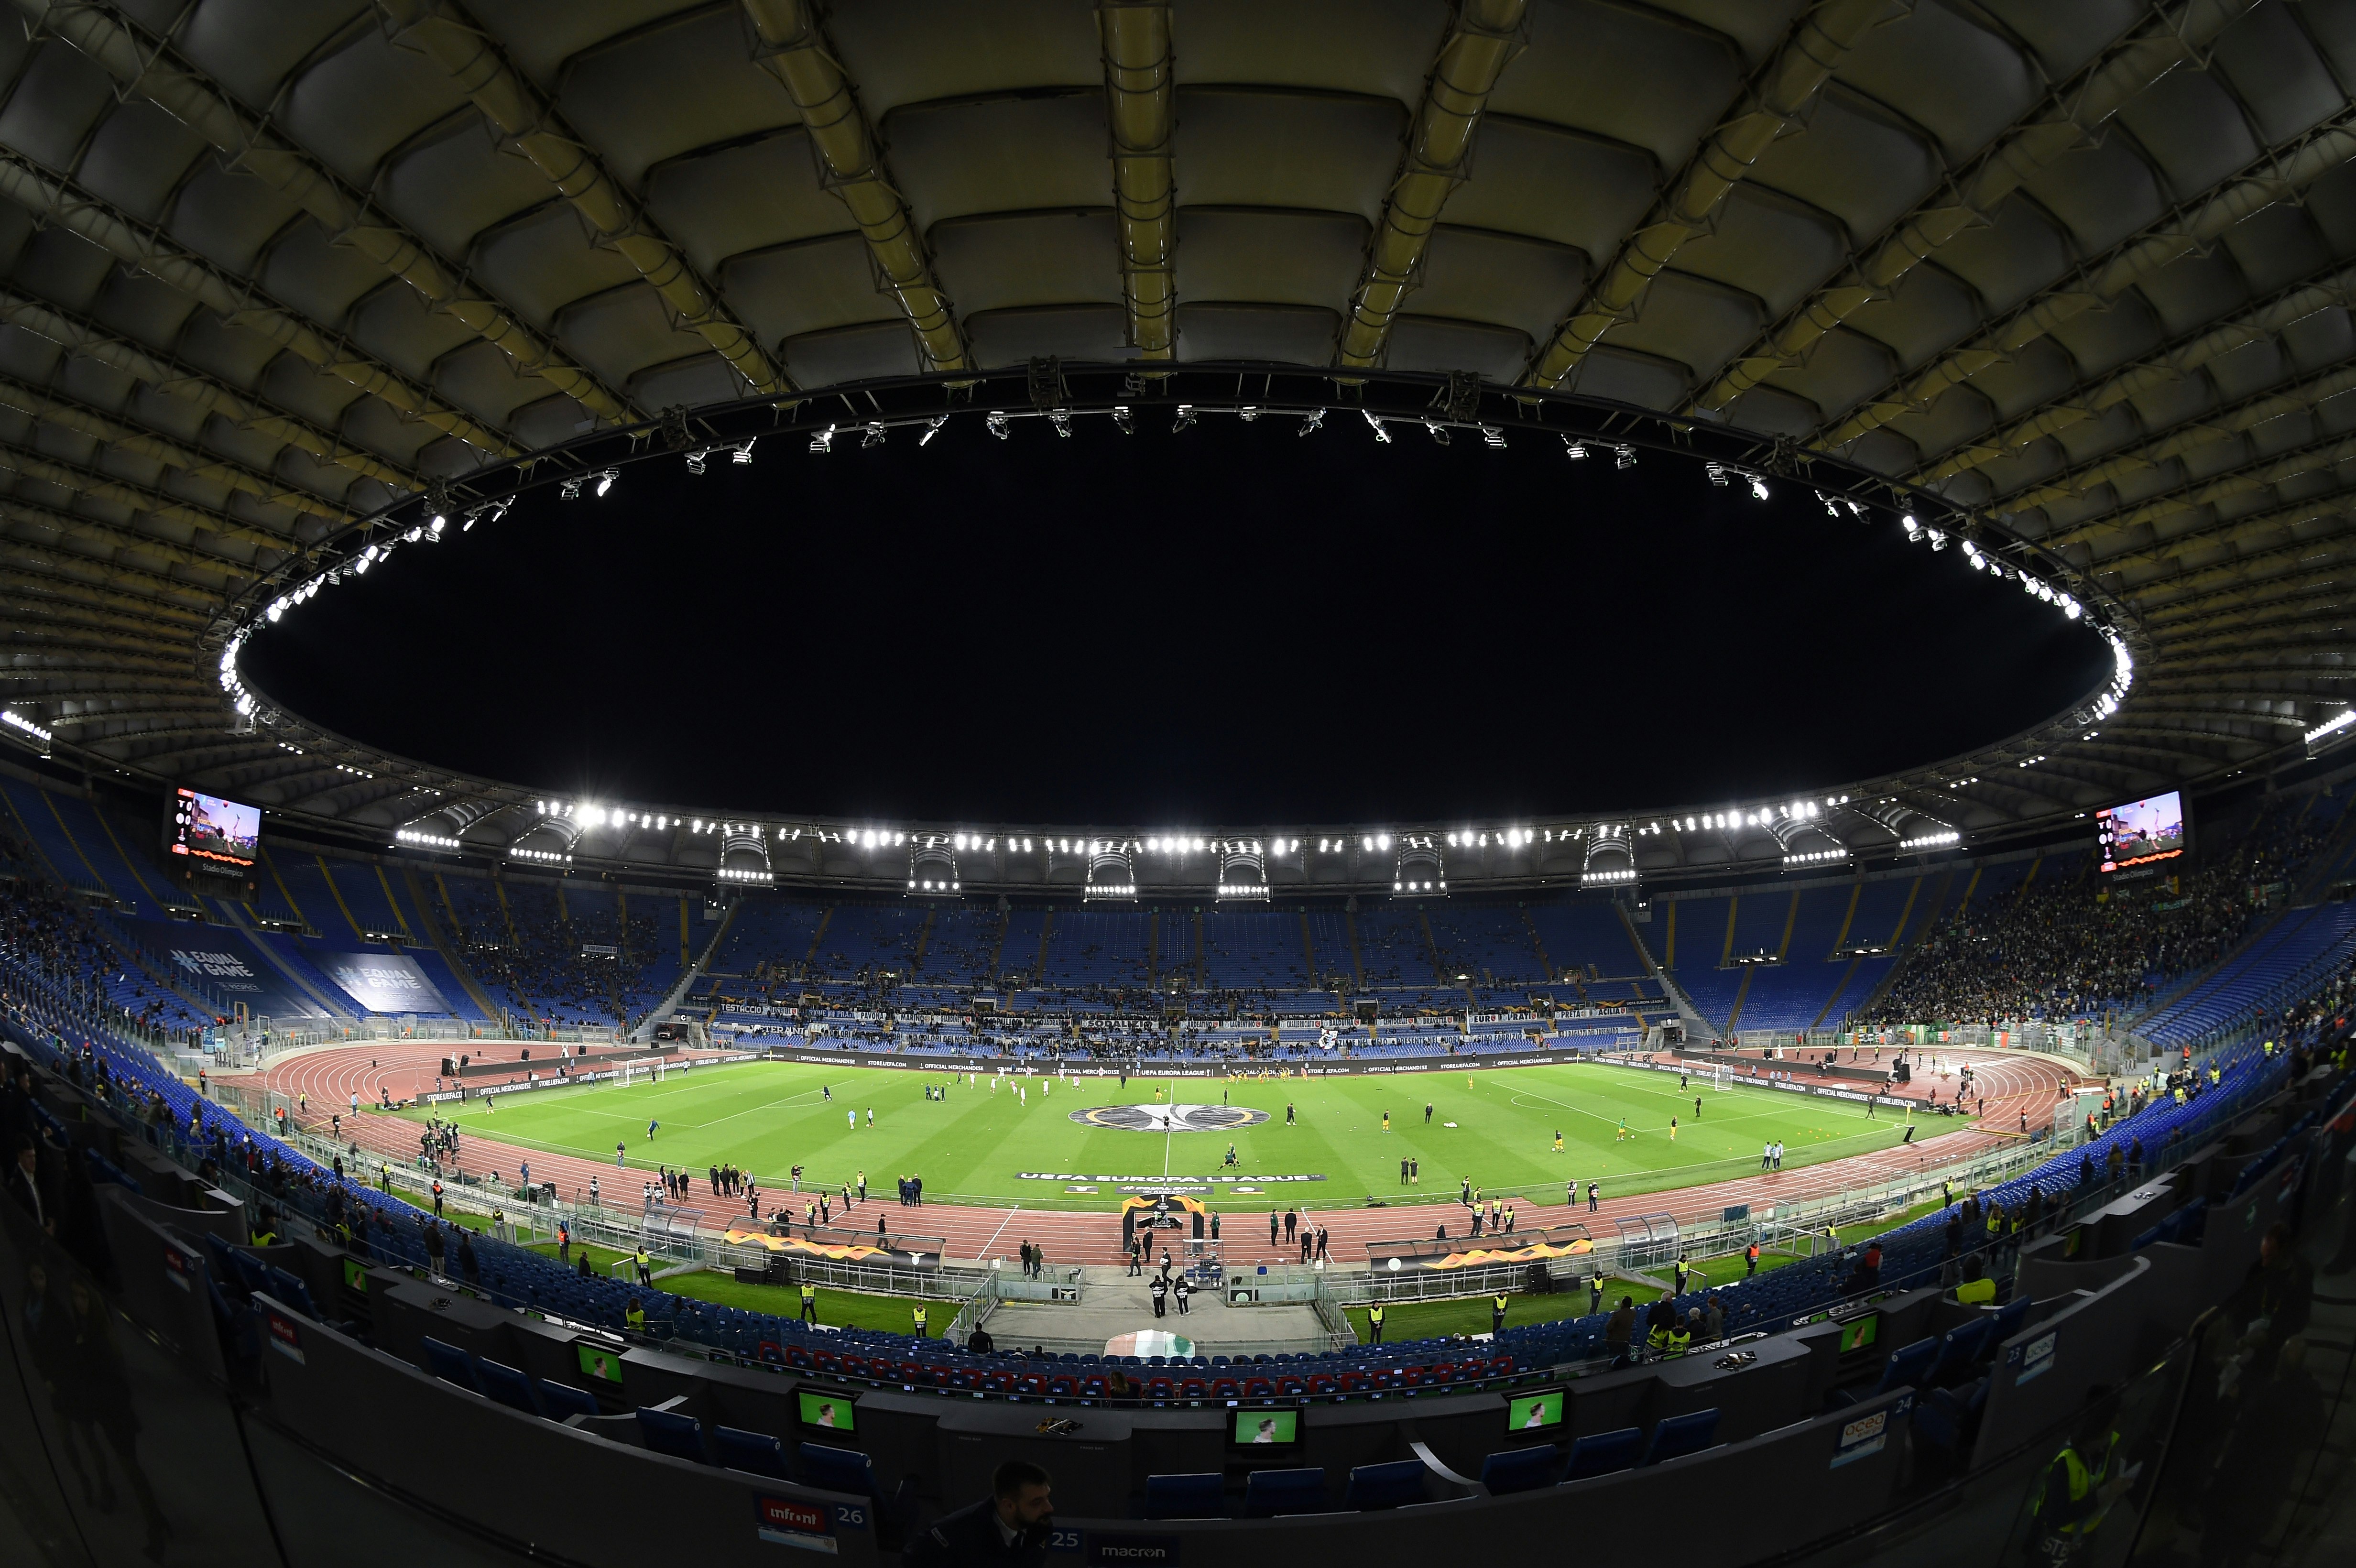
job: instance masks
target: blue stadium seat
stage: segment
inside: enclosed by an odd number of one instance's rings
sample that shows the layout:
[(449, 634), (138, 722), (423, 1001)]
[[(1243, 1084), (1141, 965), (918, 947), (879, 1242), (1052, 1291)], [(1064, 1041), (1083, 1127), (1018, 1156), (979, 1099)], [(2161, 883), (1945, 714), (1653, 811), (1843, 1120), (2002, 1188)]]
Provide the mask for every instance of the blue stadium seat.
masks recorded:
[(878, 1495), (870, 1456), (862, 1453), (805, 1441), (798, 1446), (804, 1483), (816, 1488), (868, 1497)]
[(1642, 1464), (1650, 1466), (1694, 1454), (1714, 1445), (1720, 1413), (1715, 1408), (1663, 1419), (1655, 1427)]
[(711, 1433), (717, 1463), (724, 1467), (789, 1481), (790, 1477), (781, 1440), (772, 1435), (715, 1424)]
[(466, 1350), (427, 1336), (420, 1341), (424, 1360), (423, 1370), (434, 1377), (479, 1394), (483, 1391), (476, 1375), (473, 1359)]
[(265, 1271), (265, 1292), (315, 1320), (327, 1321), (315, 1304), (305, 1283), (297, 1276), (276, 1265), (269, 1265)]
[(1565, 1455), (1554, 1445), (1543, 1445), (1489, 1455), (1484, 1460), (1479, 1477), (1480, 1482), (1493, 1496), (1551, 1487), (1564, 1468)]
[(1632, 1426), (1622, 1429), (1581, 1436), (1573, 1444), (1564, 1479), (1567, 1483), (1635, 1467), (1644, 1437), (1640, 1427)]
[(1993, 1314), (1973, 1319), (1948, 1331), (1940, 1343), (1938, 1358), (1918, 1385), (1925, 1388), (1939, 1387), (1955, 1381), (1986, 1358), (1995, 1320)]
[(550, 1382), (545, 1376), (532, 1383), (532, 1391), (540, 1394), (540, 1406), (552, 1422), (560, 1422), (569, 1415), (601, 1415), (595, 1394), (586, 1389), (577, 1389), (568, 1382)]
[(1150, 1520), (1211, 1519), (1226, 1517), (1223, 1474), (1216, 1472), (1187, 1474), (1151, 1475), (1146, 1478), (1142, 1518)]
[(520, 1371), (491, 1360), (477, 1359), (474, 1365), (477, 1386), (484, 1394), (496, 1402), (537, 1417), (543, 1413), (532, 1392), (531, 1380)]
[(1920, 1386), (1939, 1358), (1941, 1340), (1929, 1337), (1889, 1353), (1879, 1378), (1870, 1389), (1860, 1391), (1835, 1391), (1831, 1400), (1837, 1404), (1852, 1404), (1902, 1387)]
[(1321, 1512), (1328, 1510), (1325, 1471), (1321, 1467), (1254, 1470), (1248, 1475), (1244, 1501), (1244, 1518), (1254, 1519)]
[(701, 1464), (706, 1461), (701, 1422), (678, 1413), (638, 1406), (635, 1413), (643, 1445), (649, 1450)]
[(1356, 1467), (1351, 1470), (1344, 1501), (1344, 1509), (1380, 1509), (1427, 1501), (1427, 1470), (1421, 1460), (1407, 1460)]

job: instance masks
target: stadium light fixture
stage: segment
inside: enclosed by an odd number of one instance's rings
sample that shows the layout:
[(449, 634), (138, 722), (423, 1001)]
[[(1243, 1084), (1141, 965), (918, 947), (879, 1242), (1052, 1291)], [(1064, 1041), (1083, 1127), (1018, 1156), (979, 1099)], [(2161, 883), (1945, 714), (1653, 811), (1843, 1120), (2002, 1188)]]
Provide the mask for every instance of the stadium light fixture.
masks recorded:
[[(2322, 739), (2344, 730), (2356, 723), (2356, 708), (2350, 708), (2320, 724), (2308, 730), (2305, 734), (2305, 743), (2311, 745)], [(12, 712), (4, 716), (9, 722), (22, 724)]]
[(1723, 488), (1730, 483), (1730, 471), (1723, 464), (1711, 462), (1705, 464), (1706, 475), (1712, 485)]
[(753, 461), (753, 452), (758, 437), (753, 437), (745, 440), (732, 450), (732, 464), (739, 465), (750, 465)]
[(1762, 477), (1757, 475), (1751, 475), (1748, 476), (1752, 497), (1756, 500), (1765, 503), (1770, 497), (1770, 492)]
[(831, 423), (812, 433), (809, 449), (813, 453), (824, 454), (830, 453), (832, 441), (837, 432), (837, 425)]
[(1310, 411), (1304, 418), (1301, 425), (1296, 432), (1297, 437), (1304, 437), (1321, 430), (1326, 409), (1319, 408)]
[(560, 485), (560, 499), (563, 501), (573, 501), (579, 498), (585, 475), (575, 475), (563, 479)]
[(1615, 461), (1615, 469), (1623, 470), (1634, 466), (1637, 461), (1635, 450), (1632, 445), (1622, 443), (1614, 446)]
[(609, 493), (619, 477), (618, 469), (608, 468), (594, 476), (594, 496), (601, 498)]
[(926, 429), (918, 443), (920, 448), (928, 444), (946, 424), (949, 416), (943, 414), (927, 421)]
[(396, 831), (396, 839), (398, 843), (455, 850), (461, 848), (459, 841), (450, 837), (405, 827)]
[(1902, 852), (1942, 847), (1957, 843), (1961, 836), (1958, 832), (1951, 829), (1922, 835), (1902, 840), (1897, 848)]
[(1493, 426), (1483, 425), (1481, 429), (1484, 446), (1493, 450), (1505, 450), (1507, 443), (1502, 430)]
[(1182, 403), (1178, 406), (1173, 430), (1173, 434), (1183, 432), (1196, 423), (1196, 411), (1194, 405)]
[(1116, 427), (1123, 435), (1133, 434), (1134, 423), (1130, 409), (1125, 405), (1115, 405), (1111, 411), (1111, 417)]
[(710, 452), (710, 448), (696, 448), (687, 452), (684, 456), (686, 470), (691, 475), (701, 476), (706, 471), (706, 464)]
[(886, 426), (881, 421), (870, 421), (865, 427), (862, 448), (865, 449), (876, 447), (884, 444), (886, 440)]
[(1003, 441), (1010, 438), (1011, 431), (1008, 417), (1003, 411), (993, 410), (987, 415), (985, 422), (987, 431), (992, 437)]
[(1369, 411), (1361, 410), (1362, 416), (1371, 429), (1377, 443), (1383, 444), (1392, 444), (1392, 438), (1386, 428), (1383, 421)]
[(1589, 456), (1584, 443), (1566, 435), (1563, 439), (1566, 457), (1572, 461), (1583, 461)]
[(12, 710), (0, 711), (0, 721), (27, 734), (46, 744), (53, 740), (53, 731)]

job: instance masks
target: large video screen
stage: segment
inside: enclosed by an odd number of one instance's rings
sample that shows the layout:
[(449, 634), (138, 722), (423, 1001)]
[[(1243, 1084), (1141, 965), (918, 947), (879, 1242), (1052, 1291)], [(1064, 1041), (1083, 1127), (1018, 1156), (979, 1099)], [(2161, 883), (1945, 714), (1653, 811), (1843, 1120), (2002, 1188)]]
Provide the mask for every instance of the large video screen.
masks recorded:
[(2180, 793), (2172, 791), (2096, 812), (2097, 843), (2102, 855), (2101, 870), (2111, 872), (2175, 858), (2186, 852), (2188, 827)]
[(252, 864), (257, 855), (262, 816), (261, 807), (230, 801), (183, 787), (175, 792), (168, 848), (173, 855), (242, 868)]

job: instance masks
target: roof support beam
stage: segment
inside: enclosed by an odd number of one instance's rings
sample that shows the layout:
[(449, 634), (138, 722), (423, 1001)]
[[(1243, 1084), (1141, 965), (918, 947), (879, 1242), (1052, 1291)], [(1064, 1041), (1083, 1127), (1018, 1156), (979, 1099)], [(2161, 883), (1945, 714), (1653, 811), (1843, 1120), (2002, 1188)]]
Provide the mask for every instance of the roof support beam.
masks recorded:
[(2271, 488), (2283, 482), (2332, 469), (2356, 456), (2356, 436), (2336, 435), (2326, 440), (2276, 454), (2145, 499), (2129, 510), (2096, 516), (2056, 532), (2026, 536), (2050, 550), (2093, 542), (2106, 533), (2120, 532)]
[(1912, 475), (1916, 484), (1933, 485), (1997, 460), (2145, 393), (2189, 378), (2204, 365), (2240, 347), (2269, 338), (2293, 324), (2327, 308), (2356, 306), (2356, 269), (2335, 264), (2323, 276), (2288, 287), (2266, 301), (2201, 330), (2089, 387), (2083, 386), (2013, 423), (1997, 436), (1955, 449)]
[[(249, 569), (266, 570), (302, 549), (301, 542), (278, 536), (150, 489), (74, 466), (14, 446), (0, 444), (0, 469), (139, 512), (190, 530), (189, 546)], [(207, 541), (207, 537), (248, 547), (242, 556)]]
[(1167, 360), (1174, 355), (1174, 172), (1172, 141), (1175, 120), (1170, 0), (1097, 0), (1113, 151), (1116, 221), (1130, 345), (1139, 359)]
[(273, 133), (265, 116), (253, 115), (163, 41), (122, 18), (114, 10), (72, 0), (14, 0), (31, 23), (60, 37), (113, 77), (119, 91), (145, 96), (230, 158), (236, 167), (284, 193), (307, 211), (336, 243), (349, 247), (415, 289), (431, 305), (503, 350), (521, 373), (537, 375), (605, 419), (626, 423), (632, 416), (626, 401), (500, 305), (471, 290), (416, 236), (382, 211), (366, 194), (350, 189), (324, 165)]
[(1426, 249), (1448, 197), (1462, 178), (1472, 142), (1494, 85), (1522, 46), (1520, 35), (1527, 0), (1458, 0), (1372, 240), (1339, 347), (1337, 362), (1345, 367), (1370, 367), (1379, 361), (1391, 325), (1417, 278)]
[(135, 552), (152, 561), (177, 564), (214, 578), (213, 590), (225, 595), (241, 587), (252, 575), (249, 560), (234, 555), (219, 555), (170, 539), (158, 538), (102, 519), (59, 511), (11, 496), (0, 496), (0, 517), (9, 536), (30, 540), (37, 531), (41, 544), (52, 543), (101, 560), (114, 560), (123, 551)]
[(820, 27), (809, 0), (741, 0), (760, 41), (759, 63), (777, 78), (802, 112), (805, 126), (824, 164), (831, 190), (846, 205), (918, 338), (927, 369), (968, 369), (967, 353), (948, 299), (937, 283), (906, 205), (891, 182), (873, 135), (848, 80)]
[(756, 341), (671, 240), (637, 206), (589, 146), (566, 125), (558, 111), (509, 63), (487, 32), (444, 0), (376, 0), (397, 41), (421, 51), (458, 83), (483, 113), (660, 296), (680, 325), (702, 337), (756, 393), (790, 389)]
[(1813, 346), (1868, 304), (1887, 295), (1915, 266), (1965, 231), (1987, 223), (2001, 201), (2039, 171), (2087, 143), (2126, 103), (2178, 66), (2199, 63), (2223, 30), (2254, 5), (2256, 0), (2183, 0), (2161, 6), (2104, 49), (2040, 104), (2036, 118), (2017, 125), (1890, 230), (1871, 251), (1795, 308), (1751, 351), (1736, 358), (1696, 401), (1702, 410), (1720, 411), (1783, 366), (1797, 362)]
[(1788, 131), (1867, 31), (1908, 8), (1895, 0), (1835, 0), (1804, 12), (1779, 51), (1754, 76), (1741, 105), (1708, 136), (1642, 226), (1625, 240), (1577, 310), (1537, 354), (1525, 375), (1526, 383), (1545, 387), (1559, 386), (1610, 329), (1633, 316), (1646, 288), (1691, 237), (1705, 230), (1725, 199), (1777, 137)]
[(352, 520), (357, 515), (336, 502), (291, 488), (231, 460), (194, 452), (163, 437), (117, 422), (102, 413), (5, 376), (0, 376), (0, 408), (7, 408), (179, 470), (192, 477), (209, 479), (270, 505), (341, 523)]
[(502, 457), (520, 455), (505, 436), (407, 381), (392, 369), (357, 352), (346, 339), (330, 340), (311, 325), (265, 299), (250, 281), (229, 277), (206, 261), (164, 240), (154, 225), (140, 223), (57, 175), (12, 152), (0, 149), (0, 196), (27, 209), (37, 219), (65, 229), (198, 301), (229, 323), (258, 333), (310, 364), (376, 397), (400, 413), (427, 424), (488, 453)]
[(0, 539), (0, 582), (24, 578), (61, 588), (71, 586), (102, 597), (105, 602), (123, 604), (143, 603), (176, 613), (198, 614), (209, 619), (222, 603), (222, 596), (198, 586), (149, 572), (10, 539)]
[(0, 324), (19, 327), (172, 396), (226, 418), (241, 428), (255, 431), (296, 447), (323, 464), (332, 464), (402, 491), (423, 489), (423, 478), (284, 413), (265, 407), (243, 392), (50, 303), (0, 286)]
[(2181, 257), (2211, 245), (2246, 219), (2285, 199), (2296, 199), (2305, 187), (2356, 156), (2356, 108), (2351, 108), (2279, 145), (2265, 149), (2239, 175), (2166, 213), (2097, 261), (2088, 262), (1970, 344), (1956, 347), (1858, 409), (1811, 443), (1821, 449), (1835, 450), (1910, 412), (1927, 408), (1946, 391), (2017, 354), (2082, 313), (2105, 307)]

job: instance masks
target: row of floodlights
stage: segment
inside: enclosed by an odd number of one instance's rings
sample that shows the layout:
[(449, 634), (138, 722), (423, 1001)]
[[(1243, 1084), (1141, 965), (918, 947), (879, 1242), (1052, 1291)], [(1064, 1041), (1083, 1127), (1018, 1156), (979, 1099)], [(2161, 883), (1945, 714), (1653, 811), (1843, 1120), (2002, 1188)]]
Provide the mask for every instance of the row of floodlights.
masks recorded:
[(1772, 826), (1779, 821), (1806, 822), (1819, 819), (1825, 810), (1847, 804), (1851, 797), (1845, 795), (1816, 801), (1805, 801), (1746, 811), (1706, 813), (1673, 820), (1671, 825), (1686, 831)]
[[(2060, 609), (2067, 618), (2075, 621), (2083, 615), (2083, 606), (2070, 593), (2061, 591), (2025, 569), (2008, 566), (1984, 553), (1969, 538), (1959, 540), (1964, 556), (1975, 570), (2018, 581), (2025, 592)], [(1944, 529), (1924, 525), (1911, 514), (1901, 517), (1901, 526), (1910, 542), (1928, 542), (1933, 552), (1944, 550), (1952, 540)]]
[(460, 842), (455, 838), (412, 828), (402, 828), (396, 831), (397, 843), (455, 850), (461, 848)]

